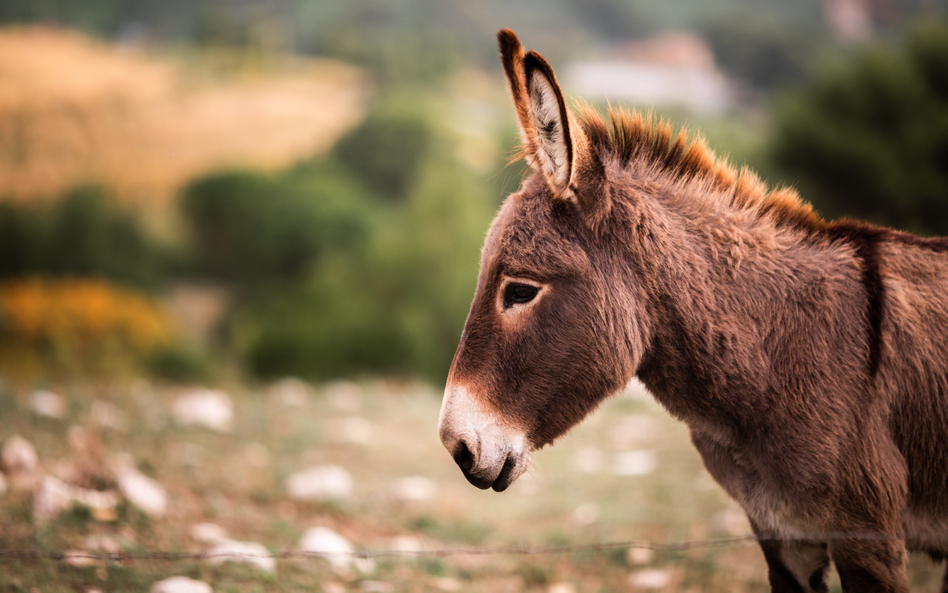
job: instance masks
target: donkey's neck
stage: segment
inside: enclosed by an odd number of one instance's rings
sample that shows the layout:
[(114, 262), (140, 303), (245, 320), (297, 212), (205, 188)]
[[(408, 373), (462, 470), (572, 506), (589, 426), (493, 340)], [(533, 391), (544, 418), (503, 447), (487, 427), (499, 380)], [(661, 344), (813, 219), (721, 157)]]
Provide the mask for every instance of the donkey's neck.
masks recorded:
[(774, 383), (775, 365), (796, 364), (795, 354), (777, 351), (778, 344), (787, 344), (787, 331), (809, 332), (819, 322), (833, 323), (820, 312), (825, 306), (837, 311), (840, 298), (860, 299), (859, 267), (851, 250), (807, 235), (803, 230), (775, 222), (752, 208), (738, 206), (719, 196), (698, 194), (694, 187), (668, 186), (639, 202), (636, 224), (649, 230), (635, 234), (630, 255), (643, 268), (642, 275), (650, 279), (645, 292), (648, 341), (637, 374), (663, 405), (680, 418), (741, 425), (757, 415)]

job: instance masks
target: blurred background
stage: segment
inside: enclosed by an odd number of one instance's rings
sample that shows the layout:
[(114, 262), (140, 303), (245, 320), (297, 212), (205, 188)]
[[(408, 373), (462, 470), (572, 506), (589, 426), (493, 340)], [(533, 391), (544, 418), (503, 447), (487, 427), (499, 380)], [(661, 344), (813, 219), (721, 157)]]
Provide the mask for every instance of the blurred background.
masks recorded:
[(492, 213), (523, 176), (522, 164), (506, 166), (517, 140), (497, 58), (493, 33), (509, 26), (555, 65), (567, 93), (601, 105), (607, 100), (655, 111), (706, 135), (716, 152), (755, 169), (769, 182), (796, 185), (825, 215), (860, 217), (922, 233), (948, 233), (948, 31), (943, 21), (948, 3), (934, 0), (672, 1), (658, 3), (630, 0), (462, 3), (434, 0), (324, 2), (292, 1), (3, 0), (0, 13), (0, 370), (12, 377), (33, 380), (71, 373), (135, 371), (173, 380), (199, 379), (224, 367), (257, 379), (291, 374), (316, 379), (358, 375), (401, 375), (443, 381), (472, 295), (481, 240)]
[[(575, 541), (575, 533), (555, 519), (570, 516), (581, 538), (707, 536), (716, 528), (691, 529), (710, 516), (719, 527), (735, 514), (701, 469), (681, 428), (640, 397), (619, 398), (616, 424), (595, 424), (574, 439), (565, 467), (612, 467), (609, 456), (646, 451), (621, 461), (609, 475), (578, 492), (539, 473), (506, 503), (486, 503), (462, 479), (434, 435), (439, 395), (474, 291), (481, 243), (494, 212), (525, 175), (523, 163), (510, 163), (518, 138), (498, 59), (494, 33), (507, 26), (551, 62), (566, 93), (604, 108), (609, 102), (653, 111), (704, 136), (718, 155), (756, 170), (771, 185), (793, 185), (827, 217), (851, 216), (927, 235), (948, 233), (948, 0), (583, 0), (454, 2), (447, 0), (1, 0), (0, 8), (0, 441), (24, 434), (39, 452), (21, 492), (1, 505), (0, 538), (7, 546), (58, 548), (97, 533), (114, 535), (147, 515), (74, 516), (54, 529), (34, 525), (38, 474), (102, 492), (120, 481), (114, 451), (132, 451), (136, 471), (162, 482), (178, 501), (191, 500), (174, 527), (147, 527), (165, 545), (173, 546), (190, 521), (231, 517), (231, 532), (265, 540), (271, 550), (293, 545), (306, 522), (319, 521), (368, 544), (406, 530), (445, 542), (508, 542), (525, 533), (541, 542)], [(284, 482), (297, 468), (323, 462), (366, 468), (433, 476), (449, 506), (418, 510), (384, 488), (337, 501), (290, 502)], [(189, 432), (187, 417), (173, 421), (176, 401), (198, 385), (226, 389), (237, 403), (237, 420), (221, 435)], [(766, 579), (758, 553), (731, 558), (732, 573), (713, 570), (719, 557), (701, 556), (688, 569), (619, 586), (711, 590), (712, 574), (737, 575), (753, 589)], [(591, 561), (567, 566), (529, 562), (490, 568), (517, 576), (520, 589), (563, 587), (604, 569)], [(483, 567), (432, 562), (419, 568), (436, 590), (475, 583)], [(389, 443), (405, 432), (423, 434), (414, 463), (370, 456), (367, 443)], [(667, 462), (698, 498), (677, 498), (675, 482), (615, 483), (615, 476), (643, 476)], [(55, 574), (59, 584), (102, 577), (100, 565)], [(623, 552), (602, 561), (618, 570), (654, 561)], [(319, 586), (329, 592), (367, 581), (339, 574)], [(145, 588), (155, 579), (109, 568), (102, 584), (117, 573)], [(634, 512), (619, 504), (620, 490), (649, 502)], [(192, 565), (185, 571), (219, 583), (231, 577)], [(378, 507), (392, 511), (389, 524), (363, 518)], [(525, 532), (515, 518), (547, 512)], [(19, 471), (15, 455), (0, 464), (9, 478)], [(644, 443), (623, 441), (622, 429), (644, 434)], [(133, 538), (128, 546), (149, 549), (150, 540)], [(532, 496), (544, 491), (556, 493), (542, 505)], [(60, 474), (50, 459), (70, 460)]]

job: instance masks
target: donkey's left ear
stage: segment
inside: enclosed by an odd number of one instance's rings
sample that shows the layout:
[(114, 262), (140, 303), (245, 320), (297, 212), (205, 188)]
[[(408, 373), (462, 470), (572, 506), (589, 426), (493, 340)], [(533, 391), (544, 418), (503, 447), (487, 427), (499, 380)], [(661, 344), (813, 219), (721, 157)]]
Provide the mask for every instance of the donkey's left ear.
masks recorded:
[(562, 92), (551, 67), (539, 53), (531, 51), (525, 55), (523, 63), (528, 103), (534, 143), (532, 158), (534, 167), (542, 173), (558, 198), (580, 204), (585, 193), (582, 188), (588, 181), (598, 185), (602, 180), (602, 165), (581, 127), (565, 104)]

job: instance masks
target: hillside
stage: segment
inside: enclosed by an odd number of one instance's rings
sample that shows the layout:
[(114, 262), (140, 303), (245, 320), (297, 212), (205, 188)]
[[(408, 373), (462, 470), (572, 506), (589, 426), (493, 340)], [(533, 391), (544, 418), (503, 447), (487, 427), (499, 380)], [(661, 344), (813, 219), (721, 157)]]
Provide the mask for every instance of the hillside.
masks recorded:
[(0, 196), (21, 200), (51, 197), (79, 183), (92, 182), (108, 186), (123, 200), (139, 206), (165, 205), (183, 183), (198, 175), (226, 166), (281, 167), (329, 148), (335, 139), (360, 119), (369, 84), (360, 70), (336, 61), (272, 56), (250, 68), (231, 68), (224, 72), (171, 57), (156, 57), (139, 49), (107, 44), (70, 31), (49, 28), (0, 28)]

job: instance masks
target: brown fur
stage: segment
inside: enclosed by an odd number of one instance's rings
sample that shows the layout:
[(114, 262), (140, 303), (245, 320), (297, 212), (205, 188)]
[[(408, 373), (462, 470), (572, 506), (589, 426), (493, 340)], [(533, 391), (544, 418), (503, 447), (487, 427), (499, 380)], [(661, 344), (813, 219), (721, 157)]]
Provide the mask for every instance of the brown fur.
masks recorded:
[[(534, 450), (552, 442), (637, 375), (665, 408), (686, 423), (709, 472), (746, 511), (761, 541), (773, 591), (826, 591), (825, 574), (832, 558), (845, 591), (907, 591), (905, 545), (944, 559), (948, 547), (948, 239), (928, 239), (852, 221), (825, 222), (790, 189), (769, 190), (749, 171), (736, 172), (697, 141), (633, 112), (612, 110), (609, 124), (588, 109), (579, 118), (567, 111), (557, 84), (560, 118), (571, 143), (569, 187), (551, 186), (549, 173), (533, 175), (503, 205), (487, 236), (475, 297), (448, 380), (477, 394), (479, 405), (503, 417), (504, 423), (523, 433)], [(521, 125), (524, 152), (536, 168), (537, 126), (531, 115), (531, 68), (556, 83), (547, 63), (524, 53), (512, 31), (499, 33), (503, 64)], [(497, 293), (510, 278), (526, 278), (544, 288), (534, 303), (507, 311)]]

